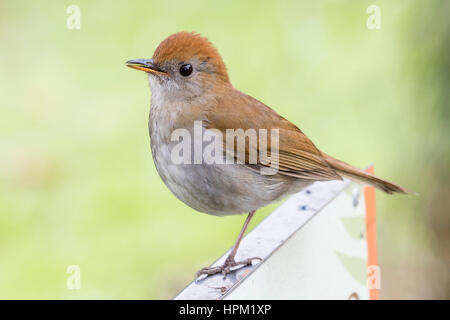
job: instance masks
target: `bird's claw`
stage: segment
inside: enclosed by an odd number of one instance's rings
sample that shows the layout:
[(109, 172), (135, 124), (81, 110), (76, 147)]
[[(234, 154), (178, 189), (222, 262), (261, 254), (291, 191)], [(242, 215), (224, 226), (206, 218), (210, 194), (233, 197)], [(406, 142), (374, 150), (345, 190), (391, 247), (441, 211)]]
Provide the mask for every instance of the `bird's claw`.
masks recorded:
[(248, 265), (252, 265), (252, 261), (254, 260), (258, 260), (262, 261), (262, 259), (258, 257), (254, 257), (250, 258), (240, 261), (236, 261), (232, 258), (228, 257), (223, 265), (219, 266), (211, 267), (206, 267), (199, 270), (196, 274), (196, 276), (197, 280), (200, 276), (205, 275), (207, 276), (212, 275), (219, 273), (223, 273), (224, 279), (232, 270), (232, 268), (239, 266), (243, 267)]

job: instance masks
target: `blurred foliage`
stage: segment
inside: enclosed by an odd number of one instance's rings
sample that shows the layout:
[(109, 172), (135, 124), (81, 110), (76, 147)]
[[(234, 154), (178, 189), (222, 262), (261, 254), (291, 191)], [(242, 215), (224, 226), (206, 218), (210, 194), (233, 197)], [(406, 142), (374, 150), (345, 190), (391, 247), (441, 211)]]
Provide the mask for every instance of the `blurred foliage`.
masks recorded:
[[(300, 127), (320, 148), (337, 157), (361, 167), (373, 162), (378, 174), (417, 192), (419, 196), (388, 196), (377, 192), (380, 265), (382, 269), (382, 298), (450, 298), (449, 143), (449, 95), (450, 3), (446, 1), (196, 1), (37, 1), (1, 1), (0, 5), (0, 223), (0, 298), (170, 298), (190, 280), (196, 270), (208, 264), (232, 245), (245, 217), (241, 216), (222, 218), (197, 213), (176, 199), (160, 180), (152, 161), (147, 128), (150, 94), (145, 75), (125, 67), (124, 62), (129, 59), (150, 57), (159, 42), (172, 33), (183, 30), (200, 32), (211, 40), (222, 54), (234, 86), (264, 102)], [(66, 267), (73, 264), (81, 266), (82, 290), (66, 290)], [(72, 3), (81, 7), (81, 30), (66, 29), (67, 8)], [(381, 7), (381, 30), (368, 30), (366, 9), (371, 3)], [(253, 226), (275, 208), (276, 204), (260, 210)]]

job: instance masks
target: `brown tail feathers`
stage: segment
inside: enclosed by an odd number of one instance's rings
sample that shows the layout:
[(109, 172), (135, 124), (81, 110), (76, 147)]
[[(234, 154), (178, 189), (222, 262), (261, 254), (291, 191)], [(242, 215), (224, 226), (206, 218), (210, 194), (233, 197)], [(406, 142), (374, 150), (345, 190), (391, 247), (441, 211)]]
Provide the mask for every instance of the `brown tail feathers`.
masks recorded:
[(373, 175), (361, 170), (354, 167), (348, 164), (323, 153), (323, 157), (330, 166), (332, 168), (339, 174), (354, 181), (364, 183), (375, 187), (389, 194), (398, 193), (405, 194), (410, 193), (405, 189), (395, 184), (385, 180), (379, 178)]

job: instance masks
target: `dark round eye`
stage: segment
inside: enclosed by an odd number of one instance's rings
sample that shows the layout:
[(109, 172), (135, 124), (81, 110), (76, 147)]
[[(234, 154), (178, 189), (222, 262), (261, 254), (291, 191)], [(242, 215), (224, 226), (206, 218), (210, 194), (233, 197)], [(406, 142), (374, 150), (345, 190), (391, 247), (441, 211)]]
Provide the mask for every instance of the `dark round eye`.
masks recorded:
[(193, 69), (192, 65), (190, 64), (185, 64), (181, 66), (179, 71), (181, 75), (186, 77), (190, 75), (192, 73)]

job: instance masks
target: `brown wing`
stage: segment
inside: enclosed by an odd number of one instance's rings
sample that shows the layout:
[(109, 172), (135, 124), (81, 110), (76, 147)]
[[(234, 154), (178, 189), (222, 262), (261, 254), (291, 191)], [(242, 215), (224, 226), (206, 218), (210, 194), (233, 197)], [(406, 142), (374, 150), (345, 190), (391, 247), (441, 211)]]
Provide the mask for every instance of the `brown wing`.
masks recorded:
[[(245, 131), (249, 129), (254, 129), (259, 134), (259, 129), (267, 129), (268, 135), (267, 145), (268, 155), (273, 157), (278, 156), (279, 164), (279, 174), (305, 179), (326, 181), (330, 180), (343, 179), (328, 164), (323, 158), (322, 154), (315, 146), (309, 138), (305, 135), (293, 124), (279, 115), (267, 106), (255, 99), (232, 88), (228, 91), (217, 99), (217, 103), (209, 107), (206, 116), (206, 127), (212, 129), (216, 129), (221, 131), (225, 139), (227, 129), (242, 129)], [(257, 148), (258, 160), (257, 166), (269, 166), (262, 152), (261, 154), (259, 143), (255, 146), (251, 145), (246, 140), (245, 151), (245, 163), (248, 164), (250, 149)], [(279, 128), (279, 150), (278, 155), (270, 149), (270, 130)], [(226, 149), (227, 154), (236, 154), (236, 144), (234, 150)]]

